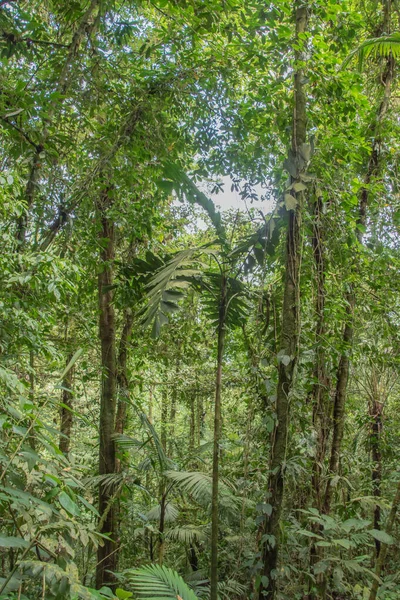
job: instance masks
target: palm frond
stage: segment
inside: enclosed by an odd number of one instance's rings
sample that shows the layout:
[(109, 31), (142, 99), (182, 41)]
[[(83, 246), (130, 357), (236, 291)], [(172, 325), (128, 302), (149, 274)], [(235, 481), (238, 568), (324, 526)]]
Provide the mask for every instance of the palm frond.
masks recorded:
[[(178, 518), (179, 512), (177, 508), (172, 504), (168, 502), (165, 506), (165, 514), (164, 519), (166, 523), (173, 522)], [(160, 521), (161, 512), (161, 508), (160, 503), (152, 508), (147, 512), (146, 517), (149, 521)]]
[(158, 435), (154, 427), (150, 421), (145, 413), (140, 413), (140, 418), (144, 426), (148, 431), (150, 435), (150, 439), (153, 441), (159, 463), (160, 469), (162, 471), (170, 467), (174, 464), (167, 456), (162, 445)]
[(194, 593), (177, 572), (167, 567), (153, 564), (138, 569), (125, 571), (124, 574), (129, 584), (132, 591), (139, 600), (198, 600)]
[(350, 53), (343, 63), (342, 68), (346, 67), (353, 58), (357, 57), (359, 70), (361, 70), (364, 61), (371, 56), (376, 57), (388, 57), (392, 55), (394, 59), (400, 57), (400, 32), (396, 32), (391, 34), (366, 40)]
[(207, 248), (191, 248), (177, 253), (158, 269), (146, 286), (147, 290), (147, 304), (143, 312), (143, 324), (145, 328), (153, 324), (152, 333), (153, 337), (158, 337), (162, 326), (170, 321), (167, 316), (180, 309), (178, 303), (183, 297), (182, 290), (186, 289), (191, 285), (193, 278), (200, 274), (200, 266), (199, 253), (210, 252)]
[[(187, 492), (196, 501), (203, 506), (209, 507), (211, 501), (212, 487), (212, 477), (201, 472), (197, 472), (174, 471), (165, 471), (164, 475), (175, 483), (181, 490)], [(222, 514), (225, 512), (235, 515), (240, 504), (238, 498), (231, 492), (235, 489), (224, 481), (219, 481), (219, 508)], [(232, 487), (232, 491), (228, 488)]]
[(224, 242), (226, 238), (226, 233), (222, 222), (221, 215), (216, 209), (212, 200), (206, 196), (177, 164), (171, 163), (166, 163), (164, 169), (164, 174), (165, 180), (162, 182), (164, 185), (170, 183), (169, 187), (170, 191), (174, 190), (179, 197), (184, 195), (189, 202), (198, 204), (205, 210), (214, 226), (216, 232), (220, 241)]
[(194, 541), (201, 540), (205, 540), (206, 536), (204, 532), (197, 528), (193, 526), (187, 525), (189, 526), (179, 526), (172, 528), (168, 529), (166, 533), (166, 538), (174, 541), (178, 541), (186, 544), (190, 544)]

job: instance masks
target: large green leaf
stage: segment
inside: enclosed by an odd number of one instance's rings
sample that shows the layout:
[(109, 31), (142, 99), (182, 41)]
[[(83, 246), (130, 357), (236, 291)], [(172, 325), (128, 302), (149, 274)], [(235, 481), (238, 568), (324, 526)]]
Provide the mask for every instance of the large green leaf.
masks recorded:
[(149, 565), (138, 569), (125, 571), (124, 573), (135, 596), (141, 600), (197, 600), (196, 596), (177, 572), (167, 567), (158, 565)]

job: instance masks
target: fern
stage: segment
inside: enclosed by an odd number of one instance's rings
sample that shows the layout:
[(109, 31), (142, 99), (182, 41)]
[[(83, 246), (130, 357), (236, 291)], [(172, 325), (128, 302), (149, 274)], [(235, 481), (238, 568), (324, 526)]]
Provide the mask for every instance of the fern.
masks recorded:
[(133, 592), (139, 600), (198, 600), (196, 595), (188, 586), (177, 572), (167, 567), (153, 564), (138, 569), (125, 571), (124, 573)]

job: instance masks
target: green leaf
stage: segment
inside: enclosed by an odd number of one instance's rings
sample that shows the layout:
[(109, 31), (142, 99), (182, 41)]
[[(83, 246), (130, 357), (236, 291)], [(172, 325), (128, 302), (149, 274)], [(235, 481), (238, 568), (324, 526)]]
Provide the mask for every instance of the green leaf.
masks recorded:
[(337, 545), (341, 546), (347, 549), (349, 549), (353, 547), (353, 545), (350, 540), (344, 539), (334, 539), (333, 542)]
[(70, 515), (75, 516), (79, 516), (80, 512), (79, 508), (75, 502), (71, 499), (69, 495), (64, 492), (61, 492), (58, 497), (59, 502), (60, 504)]
[(29, 542), (23, 539), (24, 538), (9, 536), (10, 537), (4, 536), (0, 536), (0, 547), (7, 548), (15, 548), (19, 549), (26, 548), (29, 546)]
[(81, 355), (83, 352), (83, 348), (79, 348), (74, 354), (66, 367), (62, 373), (60, 377), (60, 381), (62, 381), (67, 373), (69, 372), (72, 367)]
[(392, 545), (394, 544), (394, 540), (392, 536), (388, 534), (384, 531), (375, 529), (372, 529), (367, 532), (372, 536), (372, 537), (381, 542), (388, 545)]
[(289, 193), (285, 193), (287, 194), (284, 194), (284, 203), (287, 210), (295, 210), (298, 203), (296, 198), (290, 194)]
[(153, 564), (136, 570), (129, 570), (124, 572), (131, 586), (136, 597), (141, 600), (177, 600), (179, 597), (182, 600), (198, 600), (195, 594), (188, 586), (177, 572), (167, 567)]
[(133, 596), (132, 592), (129, 592), (124, 590), (120, 588), (117, 588), (115, 592), (116, 595), (119, 600), (125, 600), (132, 597)]

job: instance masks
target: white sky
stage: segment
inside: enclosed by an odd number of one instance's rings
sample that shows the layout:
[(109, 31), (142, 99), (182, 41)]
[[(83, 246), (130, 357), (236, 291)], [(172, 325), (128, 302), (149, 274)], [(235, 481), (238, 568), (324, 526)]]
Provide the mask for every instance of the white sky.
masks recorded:
[(258, 201), (251, 202), (242, 200), (239, 193), (231, 190), (232, 181), (229, 176), (225, 176), (222, 180), (224, 184), (224, 192), (218, 194), (210, 195), (215, 204), (219, 207), (222, 212), (232, 209), (239, 209), (242, 211), (246, 211), (246, 203), (249, 208), (253, 207), (261, 211), (265, 214), (270, 211), (272, 207), (271, 202), (261, 199), (263, 192), (261, 186), (257, 186), (256, 190), (255, 190), (259, 197)]

